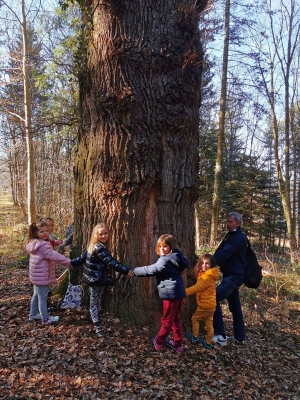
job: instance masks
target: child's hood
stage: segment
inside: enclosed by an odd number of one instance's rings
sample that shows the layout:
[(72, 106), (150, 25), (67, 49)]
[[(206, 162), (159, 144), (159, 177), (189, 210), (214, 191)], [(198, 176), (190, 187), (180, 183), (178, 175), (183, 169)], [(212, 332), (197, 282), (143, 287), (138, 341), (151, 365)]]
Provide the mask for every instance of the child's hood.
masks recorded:
[(199, 279), (199, 277), (204, 275), (205, 274), (206, 276), (210, 276), (216, 281), (219, 277), (219, 268), (217, 267), (213, 267), (215, 268), (211, 268), (204, 272), (199, 274), (198, 277)]
[(50, 244), (51, 243), (40, 239), (34, 239), (32, 240), (31, 240), (27, 243), (26, 248), (27, 252), (31, 254), (35, 254), (42, 246), (46, 244)]
[(174, 249), (172, 253), (168, 254), (167, 257), (181, 270), (183, 270), (187, 268), (189, 264), (188, 260), (184, 257), (183, 253), (178, 249)]

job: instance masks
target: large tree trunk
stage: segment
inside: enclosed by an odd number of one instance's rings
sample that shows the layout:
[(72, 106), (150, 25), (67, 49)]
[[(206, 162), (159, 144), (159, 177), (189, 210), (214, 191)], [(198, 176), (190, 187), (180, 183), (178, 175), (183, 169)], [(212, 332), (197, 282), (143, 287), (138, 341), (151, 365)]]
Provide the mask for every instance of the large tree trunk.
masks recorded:
[[(131, 268), (156, 262), (155, 248), (158, 237), (165, 233), (175, 234), (181, 248), (192, 264), (195, 260), (194, 213), (194, 204), (198, 196), (197, 180), (198, 162), (197, 146), (202, 64), (202, 53), (198, 26), (200, 10), (207, 1), (180, 0), (124, 0), (100, 2), (94, 1), (89, 9), (93, 10), (91, 29), (87, 47), (87, 60), (80, 77), (81, 91), (82, 121), (75, 171), (76, 186), (75, 201), (75, 247), (78, 251), (88, 243), (92, 227), (101, 220), (109, 225), (111, 232), (111, 246), (112, 254)], [(161, 304), (155, 290), (156, 278), (120, 278), (118, 285), (108, 295), (110, 301), (106, 303), (116, 314), (138, 324), (148, 323), (161, 312)], [(184, 315), (188, 314), (188, 302), (185, 301)]]

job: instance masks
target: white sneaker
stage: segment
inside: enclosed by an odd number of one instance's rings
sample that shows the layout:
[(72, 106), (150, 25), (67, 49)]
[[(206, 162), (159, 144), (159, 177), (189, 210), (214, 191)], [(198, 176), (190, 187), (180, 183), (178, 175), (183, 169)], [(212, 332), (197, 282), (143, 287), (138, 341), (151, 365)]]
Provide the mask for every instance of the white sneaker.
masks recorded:
[(35, 315), (29, 315), (29, 321), (40, 320), (42, 319), (41, 315), (39, 313)]
[(42, 324), (45, 325), (55, 323), (59, 321), (59, 316), (49, 316), (47, 321), (42, 321)]
[(227, 344), (227, 339), (226, 339), (221, 335), (214, 335), (212, 339), (213, 342), (218, 344), (222, 346), (226, 346)]

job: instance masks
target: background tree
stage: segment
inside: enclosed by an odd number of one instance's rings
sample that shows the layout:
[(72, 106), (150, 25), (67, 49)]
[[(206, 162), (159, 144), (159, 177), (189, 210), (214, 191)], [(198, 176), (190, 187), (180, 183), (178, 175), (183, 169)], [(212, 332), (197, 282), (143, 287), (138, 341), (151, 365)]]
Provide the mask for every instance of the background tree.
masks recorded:
[(220, 208), (222, 184), (223, 182), (223, 152), (225, 137), (225, 124), (226, 106), (227, 84), (228, 59), (229, 53), (230, 14), (230, 0), (226, 0), (225, 4), (224, 21), (224, 36), (223, 57), (222, 72), (221, 85), (220, 104), (219, 115), (218, 138), (214, 183), (214, 188), (212, 202), (212, 207), (211, 230), (210, 241), (211, 245), (215, 245), (216, 241), (218, 222)]
[[(227, 88), (227, 98), (224, 153), (222, 158), (223, 166), (223, 188), (221, 192), (220, 215), (223, 216), (234, 207), (239, 207), (244, 215), (244, 228), (248, 234), (264, 248), (265, 244), (280, 248), (289, 244), (285, 237), (287, 229), (282, 206), (278, 203), (279, 192), (274, 159), (274, 151), (269, 150), (273, 145), (273, 140), (266, 136), (270, 126), (270, 107), (266, 97), (262, 96), (263, 84), (259, 79), (251, 80), (259, 70), (253, 60), (259, 51), (263, 60), (268, 52), (263, 46), (271, 39), (271, 35), (261, 39), (259, 48), (260, 32), (271, 32), (268, 22), (271, 17), (275, 20), (280, 17), (289, 19), (290, 0), (280, 2), (281, 8), (272, 3), (273, 8), (270, 12), (266, 2), (233, 1), (231, 5), (234, 11), (231, 15), (230, 39), (230, 56), (228, 61)], [(284, 151), (289, 148), (290, 154), (290, 166), (291, 204), (294, 221), (299, 220), (297, 200), (299, 164), (294, 162), (297, 158), (297, 142), (295, 134), (297, 130), (294, 120), (293, 111), (297, 102), (299, 90), (298, 67), (298, 51), (296, 46), (291, 69), (293, 73), (289, 80), (290, 90), (290, 140), (288, 146), (284, 145), (285, 96), (280, 87), (284, 87), (284, 81), (279, 61), (274, 69), (274, 79), (277, 85), (274, 92), (279, 131), (278, 147), (282, 173), (286, 174)], [(206, 35), (210, 41), (206, 46), (207, 62), (211, 70), (213, 91), (220, 95), (221, 89), (223, 38), (220, 31), (211, 29), (214, 33), (213, 37)], [(197, 203), (197, 218), (196, 225), (200, 236), (208, 237), (205, 231), (209, 225), (208, 220), (212, 210), (206, 200), (208, 193), (212, 193), (215, 182), (209, 170), (200, 170), (200, 183), (205, 182), (205, 188), (201, 186), (200, 197)], [(199, 149), (201, 162), (209, 156), (208, 166), (216, 160), (216, 149), (211, 147), (216, 145), (216, 132), (219, 122), (215, 106), (211, 108), (207, 121), (211, 121), (211, 128), (200, 127), (200, 145)], [(288, 23), (274, 23), (274, 29), (281, 26), (282, 45), (277, 46), (283, 60), (288, 55), (284, 51), (284, 42), (288, 50)], [(224, 3), (215, 3), (206, 21), (215, 20), (220, 14), (220, 6), (224, 7)], [(217, 240), (223, 235), (224, 224), (217, 224)], [(266, 75), (268, 84), (268, 63), (262, 63), (262, 70)], [(203, 87), (203, 105), (210, 101), (206, 97), (206, 88)], [(293, 43), (299, 24), (295, 23), (292, 35)], [(294, 12), (296, 16), (300, 6), (294, 1)], [(203, 241), (196, 246), (207, 245), (207, 238)], [(237, 157), (232, 158), (232, 149), (237, 153)], [(252, 18), (257, 13), (259, 18)], [(230, 162), (236, 158), (238, 162)]]
[[(62, 233), (73, 218), (73, 176), (74, 146), (76, 142), (78, 119), (78, 86), (76, 76), (76, 65), (75, 56), (79, 29), (76, 28), (80, 21), (79, 9), (71, 6), (66, 12), (58, 11), (45, 14), (42, 9), (28, 9), (27, 16), (31, 20), (27, 25), (28, 64), (29, 68), (28, 79), (30, 100), (33, 105), (31, 113), (31, 139), (34, 148), (33, 167), (35, 168), (34, 181), (29, 184), (30, 188), (34, 188), (38, 216), (52, 215), (56, 221), (57, 225), (61, 224)], [(24, 156), (27, 150), (24, 146), (25, 130), (23, 121), (24, 109), (24, 88), (22, 81), (22, 69), (23, 39), (20, 24), (10, 25), (10, 18), (12, 11), (9, 2), (2, 6), (6, 11), (2, 26), (3, 39), (2, 54), (2, 74), (3, 82), (0, 103), (2, 149), (6, 154), (6, 163), (10, 171), (12, 192), (14, 203), (19, 205), (27, 216), (25, 206), (28, 202), (26, 186), (30, 181), (25, 178), (28, 170)], [(19, 16), (12, 14), (15, 19)]]
[(31, 100), (30, 79), (30, 75), (31, 65), (29, 61), (30, 58), (29, 53), (30, 52), (29, 45), (29, 33), (27, 25), (27, 14), (25, 8), (25, 4), (24, 0), (21, 0), (20, 5), (20, 10), (15, 12), (9, 4), (4, 1), (2, 2), (1, 7), (5, 7), (13, 18), (14, 22), (17, 23), (20, 28), (22, 37), (21, 56), (19, 57), (17, 63), (15, 59), (15, 65), (20, 74), (23, 84), (23, 110), (17, 113), (12, 111), (8, 112), (10, 116), (17, 118), (22, 125), (26, 146), (27, 170), (27, 209), (28, 223), (35, 221), (36, 217), (35, 189), (34, 180), (34, 161), (32, 137), (32, 114), (31, 110), (32, 106)]
[[(293, 139), (293, 131), (291, 121), (291, 114), (293, 107), (293, 95), (291, 90), (293, 79), (298, 80), (298, 75), (290, 72), (299, 70), (299, 60), (300, 8), (297, 2), (293, 0), (281, 1), (277, 5), (268, 1), (256, 2), (256, 9), (257, 23), (249, 29), (252, 35), (248, 45), (251, 49), (251, 55), (252, 63), (249, 63), (249, 71), (262, 95), (268, 103), (272, 122), (273, 148), (279, 191), (287, 226), (287, 232), (291, 248), (291, 258), (296, 249), (296, 219), (295, 210), (291, 203), (293, 197), (293, 188), (291, 177), (295, 180), (295, 174), (292, 161), (293, 148), (296, 143)], [(280, 113), (283, 109), (284, 118), (280, 118)]]

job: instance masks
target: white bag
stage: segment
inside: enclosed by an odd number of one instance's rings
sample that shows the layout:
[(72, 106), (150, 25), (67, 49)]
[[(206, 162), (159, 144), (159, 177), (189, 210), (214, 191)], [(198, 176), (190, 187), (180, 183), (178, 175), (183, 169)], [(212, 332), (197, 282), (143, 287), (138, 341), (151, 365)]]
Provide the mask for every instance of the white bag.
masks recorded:
[(83, 290), (81, 285), (72, 285), (70, 282), (70, 270), (69, 273), (69, 281), (66, 293), (63, 301), (60, 308), (64, 309), (81, 310), (81, 304), (82, 292)]

